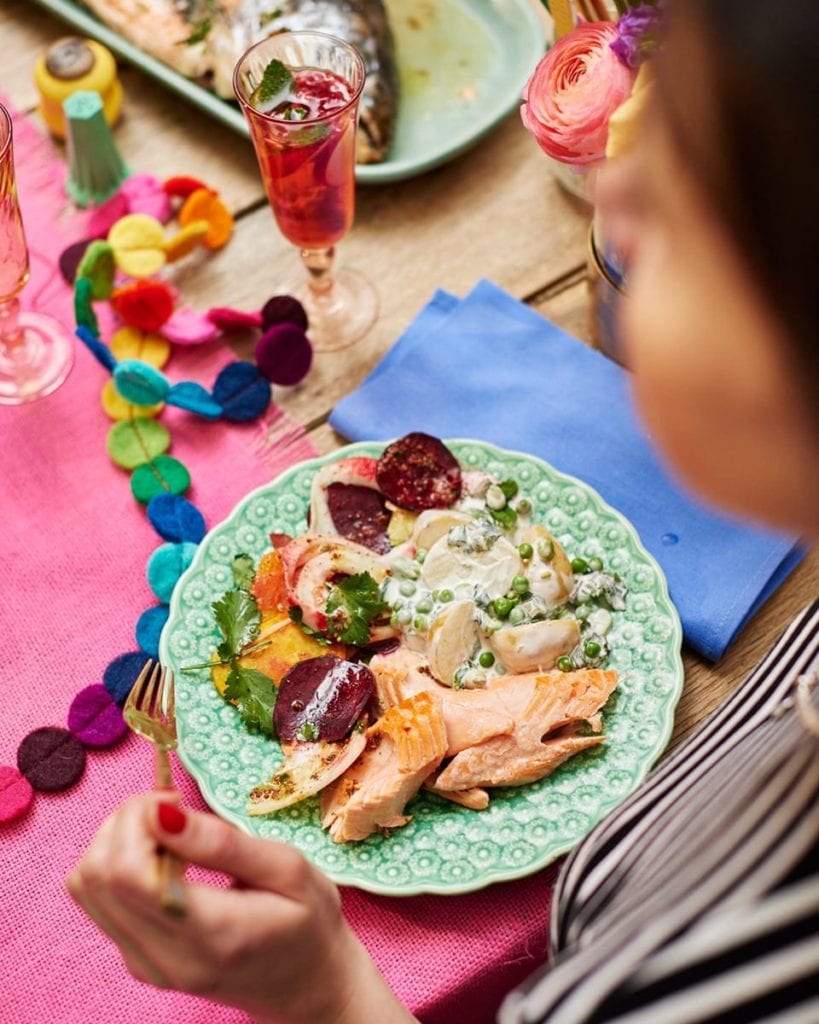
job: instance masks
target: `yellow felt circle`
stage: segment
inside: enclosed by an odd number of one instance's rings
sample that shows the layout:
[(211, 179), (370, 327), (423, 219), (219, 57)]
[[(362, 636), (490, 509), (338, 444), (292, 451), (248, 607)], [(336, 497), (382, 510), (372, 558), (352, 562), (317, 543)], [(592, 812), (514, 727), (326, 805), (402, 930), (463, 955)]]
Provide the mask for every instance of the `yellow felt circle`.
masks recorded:
[(138, 359), (158, 369), (162, 368), (167, 362), (170, 356), (171, 346), (169, 342), (158, 334), (141, 330), (129, 325), (118, 330), (111, 338), (110, 347), (111, 351), (117, 360)]
[(166, 262), (164, 229), (161, 223), (149, 214), (127, 214), (113, 225), (108, 235), (108, 241), (113, 249), (117, 265), (122, 272), (136, 278), (148, 277), (158, 272)]
[(151, 418), (159, 414), (164, 407), (164, 402), (151, 406), (136, 406), (122, 398), (114, 386), (114, 382), (111, 378), (105, 384), (101, 393), (101, 403), (104, 411), (112, 420), (119, 421), (136, 417)]
[(209, 223), (203, 219), (192, 222), (184, 227), (172, 238), (166, 242), (165, 249), (167, 261), (172, 263), (189, 254), (202, 244), (210, 228)]

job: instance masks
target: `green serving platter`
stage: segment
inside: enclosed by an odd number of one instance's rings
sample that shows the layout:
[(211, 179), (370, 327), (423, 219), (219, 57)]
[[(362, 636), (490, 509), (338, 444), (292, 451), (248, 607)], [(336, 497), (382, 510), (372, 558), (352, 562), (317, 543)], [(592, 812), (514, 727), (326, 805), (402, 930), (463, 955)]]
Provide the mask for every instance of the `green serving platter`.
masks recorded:
[(683, 681), (680, 623), (660, 568), (641, 544), (633, 527), (583, 482), (563, 474), (533, 456), (499, 449), (479, 441), (457, 440), (446, 442), (466, 470), (482, 470), (515, 480), (534, 505), (534, 518), (555, 534), (570, 555), (599, 556), (629, 587), (625, 610), (614, 614), (609, 665), (621, 674), (618, 687), (603, 713), (606, 744), (572, 758), (547, 778), (525, 787), (492, 790), (489, 808), (481, 812), (467, 810), (423, 791), (407, 806), (412, 822), (388, 835), (375, 835), (363, 842), (337, 845), (320, 826), (317, 797), (267, 817), (249, 817), (244, 809), (250, 789), (271, 775), (283, 758), (277, 742), (246, 731), (235, 710), (216, 693), (207, 670), (184, 671), (185, 667), (208, 661), (219, 640), (211, 604), (233, 585), (231, 564), (237, 553), (249, 553), (256, 561), (269, 546), (269, 532), (304, 533), (312, 481), (317, 471), (329, 462), (353, 455), (379, 456), (384, 444), (365, 442), (295, 466), (244, 498), (225, 521), (211, 530), (200, 545), (193, 562), (175, 588), (160, 646), (161, 661), (174, 670), (177, 682), (178, 754), (216, 813), (250, 833), (294, 845), (338, 883), (397, 897), (422, 893), (457, 894), (533, 873), (567, 852), (636, 788), (668, 742)]
[[(357, 181), (364, 184), (389, 183), (421, 174), (445, 163), (467, 150), (517, 107), (525, 83), (546, 47), (543, 23), (529, 0), (387, 0), (395, 37), (401, 92), (394, 144), (385, 162), (357, 166)], [(103, 24), (76, 0), (35, 0), (39, 4), (73, 26), (79, 33), (99, 40), (121, 58), (138, 67), (221, 122), (247, 137), (248, 127), (236, 103), (221, 99), (202, 85), (183, 76)]]

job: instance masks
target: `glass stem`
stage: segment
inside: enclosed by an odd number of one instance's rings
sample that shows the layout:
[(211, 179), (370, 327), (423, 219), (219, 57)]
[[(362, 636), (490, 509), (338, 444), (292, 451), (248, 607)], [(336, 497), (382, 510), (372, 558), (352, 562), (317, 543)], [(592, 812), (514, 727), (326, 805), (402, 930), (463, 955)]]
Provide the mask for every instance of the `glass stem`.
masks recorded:
[(24, 343), (24, 333), (19, 324), (20, 303), (18, 297), (13, 297), (0, 301), (0, 348), (10, 353)]
[(318, 249), (302, 249), (300, 253), (302, 261), (308, 272), (309, 277), (308, 282), (311, 292), (317, 301), (327, 300), (332, 292), (334, 282), (332, 271), (334, 263), (335, 251), (334, 247)]

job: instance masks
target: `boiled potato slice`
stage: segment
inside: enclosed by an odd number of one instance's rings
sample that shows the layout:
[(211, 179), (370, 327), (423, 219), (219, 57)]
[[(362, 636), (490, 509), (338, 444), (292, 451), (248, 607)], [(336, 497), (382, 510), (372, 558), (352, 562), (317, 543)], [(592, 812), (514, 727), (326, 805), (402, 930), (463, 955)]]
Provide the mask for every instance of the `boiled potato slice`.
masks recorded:
[(424, 511), (418, 516), (413, 529), (412, 537), (417, 549), (429, 550), (437, 540), (445, 536), (452, 527), (472, 522), (471, 517), (464, 513), (451, 510), (428, 509)]
[(574, 619), (556, 619), (505, 627), (494, 633), (488, 643), (508, 674), (519, 674), (552, 669), (560, 657), (570, 652), (577, 645), (580, 635), (579, 623)]
[(467, 551), (463, 548), (449, 545), (445, 536), (438, 539), (428, 551), (422, 570), (421, 580), (430, 591), (445, 589), (455, 590), (459, 584), (468, 584), (475, 592), (484, 591), (490, 600), (502, 596), (509, 590), (512, 580), (521, 570), (522, 565), (518, 551), (506, 538), (500, 537), (486, 550)]
[(475, 606), (471, 601), (463, 600), (449, 604), (433, 622), (430, 628), (426, 652), (430, 669), (436, 679), (448, 686), (452, 686), (455, 672), (474, 652), (480, 641), (478, 627), (474, 617)]

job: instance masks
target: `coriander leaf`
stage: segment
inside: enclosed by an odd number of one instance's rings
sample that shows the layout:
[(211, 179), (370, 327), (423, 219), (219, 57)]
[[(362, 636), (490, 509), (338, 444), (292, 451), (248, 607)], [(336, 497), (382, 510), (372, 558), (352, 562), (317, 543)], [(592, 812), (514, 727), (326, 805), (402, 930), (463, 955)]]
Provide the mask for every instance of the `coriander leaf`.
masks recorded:
[(303, 622), (303, 613), (301, 608), (297, 606), (290, 606), (288, 610), (288, 614), (291, 620), (301, 628), (306, 635), (316, 640), (318, 643), (329, 646), (333, 641), (326, 633), (312, 629)]
[(224, 637), (224, 642), (217, 648), (220, 658), (227, 660), (240, 656), (242, 648), (251, 643), (259, 634), (261, 615), (255, 598), (245, 590), (231, 590), (212, 605), (217, 625)]
[(204, 18), (194, 24), (193, 29), (190, 35), (181, 42), (185, 45), (191, 46), (201, 42), (207, 37), (211, 30), (212, 26), (212, 22), (210, 18)]
[(234, 580), (236, 587), (242, 590), (249, 591), (252, 584), (255, 574), (254, 564), (252, 559), (248, 554), (242, 553), (235, 556), (232, 563), (232, 569)]
[(277, 696), (277, 690), (271, 678), (258, 670), (245, 668), (239, 665), (234, 665), (229, 673), (224, 694), (225, 699), (236, 703), (241, 719), (250, 731), (270, 736), (274, 735), (273, 715)]
[(501, 509), (489, 509), (490, 513), (493, 519), (499, 523), (505, 529), (511, 529), (517, 523), (517, 512), (512, 508), (508, 506)]
[(289, 91), (293, 84), (293, 76), (287, 67), (277, 59), (273, 59), (268, 64), (264, 71), (261, 83), (258, 89), (258, 101), (267, 102), (284, 92)]
[(335, 586), (330, 592), (326, 610), (329, 623), (328, 632), (345, 643), (357, 646), (364, 646), (369, 642), (370, 623), (386, 610), (387, 606), (382, 598), (379, 586), (367, 571), (347, 578)]

